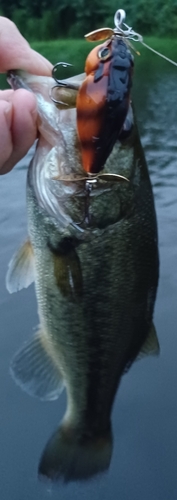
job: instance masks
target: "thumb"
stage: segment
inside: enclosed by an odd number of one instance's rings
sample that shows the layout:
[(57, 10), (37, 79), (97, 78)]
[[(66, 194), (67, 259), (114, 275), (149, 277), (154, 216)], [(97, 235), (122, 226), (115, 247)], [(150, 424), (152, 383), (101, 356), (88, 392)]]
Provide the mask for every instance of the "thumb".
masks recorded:
[(42, 56), (35, 51), (30, 48), (30, 46), (23, 36), (22, 36), (14, 23), (8, 19), (0, 16), (0, 73), (6, 72), (11, 69), (22, 69), (30, 73), (33, 73), (39, 75), (50, 76), (51, 74), (52, 66), (50, 62)]

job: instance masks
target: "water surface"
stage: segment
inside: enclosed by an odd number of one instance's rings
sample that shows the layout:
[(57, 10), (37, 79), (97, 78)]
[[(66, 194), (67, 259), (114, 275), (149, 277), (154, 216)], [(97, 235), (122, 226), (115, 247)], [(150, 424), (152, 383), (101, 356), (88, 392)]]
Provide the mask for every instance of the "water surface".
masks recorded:
[(160, 269), (160, 278), (154, 320), (161, 348), (160, 358), (147, 358), (135, 363), (127, 375), (123, 377), (115, 402), (113, 414), (114, 449), (111, 465), (107, 474), (90, 482), (50, 488), (38, 482), (37, 475), (38, 462), (46, 441), (57, 426), (65, 411), (65, 393), (55, 402), (43, 403), (26, 395), (15, 385), (9, 374), (9, 364), (14, 353), (31, 334), (38, 322), (37, 309), (33, 286), (16, 294), (9, 295), (5, 287), (5, 276), (8, 263), (14, 251), (27, 236), (26, 223), (25, 188), (27, 166), (32, 152), (16, 166), (13, 172), (0, 178), (0, 232), (1, 236), (0, 257), (0, 308), (1, 328), (0, 351), (0, 391), (1, 399), (0, 422), (0, 441), (1, 445), (0, 464), (1, 475), (0, 486), (0, 500), (41, 500), (62, 498), (62, 500), (95, 500), (99, 498), (113, 500), (177, 500), (177, 393), (176, 389), (177, 381), (177, 125), (176, 121), (177, 113), (177, 71), (166, 64), (158, 63), (158, 58), (156, 66), (139, 65), (134, 83), (134, 94), (138, 123), (149, 169), (154, 192), (159, 231)]

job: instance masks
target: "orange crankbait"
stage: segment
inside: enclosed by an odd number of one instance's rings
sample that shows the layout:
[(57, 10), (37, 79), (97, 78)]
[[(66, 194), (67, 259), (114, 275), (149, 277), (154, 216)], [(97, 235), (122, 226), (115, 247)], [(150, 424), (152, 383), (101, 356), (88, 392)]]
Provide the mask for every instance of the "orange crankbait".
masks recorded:
[[(57, 87), (74, 90), (77, 94), (76, 102), (77, 120), (77, 130), (80, 143), (83, 168), (87, 175), (92, 174), (97, 176), (102, 169), (117, 139), (122, 140), (124, 129), (126, 129), (126, 119), (130, 105), (130, 90), (132, 83), (133, 61), (133, 57), (129, 49), (130, 44), (129, 39), (135, 40), (139, 39), (139, 35), (134, 32), (130, 27), (123, 22), (125, 18), (125, 12), (120, 8), (115, 14), (114, 18), (115, 28), (102, 28), (92, 32), (84, 36), (90, 41), (98, 41), (107, 40), (107, 41), (93, 49), (87, 57), (85, 67), (86, 77), (82, 84), (69, 82), (66, 80), (58, 80), (56, 77), (56, 72), (59, 66), (68, 66), (68, 63), (58, 63), (53, 67), (52, 75), (57, 85), (52, 88), (52, 92)], [(57, 101), (51, 91), (51, 99), (58, 105), (62, 107), (68, 104), (58, 100)], [(121, 29), (122, 22), (126, 28), (126, 30)]]
[(82, 161), (84, 170), (88, 173), (94, 174), (99, 172), (103, 167), (114, 145), (120, 134), (128, 111), (130, 99), (130, 90), (132, 82), (133, 57), (124, 40), (115, 36), (103, 44), (98, 46), (92, 50), (86, 60), (85, 71), (87, 76), (80, 88), (78, 92), (76, 104), (77, 110), (77, 129), (81, 145)]

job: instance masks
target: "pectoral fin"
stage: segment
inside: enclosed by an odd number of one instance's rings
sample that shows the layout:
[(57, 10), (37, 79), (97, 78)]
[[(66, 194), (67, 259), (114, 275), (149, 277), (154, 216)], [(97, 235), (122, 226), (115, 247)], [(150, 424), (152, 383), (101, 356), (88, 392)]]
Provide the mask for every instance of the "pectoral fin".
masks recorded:
[(66, 239), (63, 243), (63, 245), (58, 248), (54, 248), (49, 242), (49, 247), (52, 253), (53, 264), (54, 268), (54, 274), (57, 285), (62, 295), (68, 298), (68, 300), (75, 301), (80, 300), (82, 296), (83, 286), (82, 275), (82, 271), (79, 257), (74, 246), (71, 241)]
[(144, 358), (146, 356), (155, 356), (159, 355), (160, 349), (160, 348), (156, 332), (154, 325), (152, 323), (148, 336), (139, 353), (136, 359), (137, 360)]
[(39, 398), (42, 400), (53, 400), (58, 398), (63, 388), (63, 379), (58, 367), (55, 364), (52, 358), (45, 347), (42, 341), (43, 332), (38, 331), (36, 335), (28, 342), (21, 349), (13, 358), (10, 370), (13, 377), (18, 385), (29, 394)]
[(28, 239), (19, 250), (15, 253), (10, 262), (9, 265), (6, 277), (6, 287), (10, 294), (18, 291), (23, 288), (27, 288), (34, 280), (34, 258), (32, 246)]
[(63, 295), (71, 299), (71, 300), (75, 300), (79, 299), (82, 295), (82, 274), (79, 259), (76, 258), (76, 255), (62, 256), (58, 256), (54, 255), (54, 270), (57, 284), (61, 291)]

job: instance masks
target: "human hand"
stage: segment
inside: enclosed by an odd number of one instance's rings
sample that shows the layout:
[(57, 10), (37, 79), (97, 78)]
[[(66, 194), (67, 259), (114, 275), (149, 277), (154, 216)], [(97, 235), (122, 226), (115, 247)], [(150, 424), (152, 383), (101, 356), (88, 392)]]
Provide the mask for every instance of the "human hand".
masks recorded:
[[(9, 172), (13, 167), (27, 152), (35, 140), (37, 135), (37, 112), (35, 95), (23, 89), (14, 91), (9, 89), (0, 92), (0, 175)], [(34, 74), (50, 76), (51, 74), (52, 65), (42, 56), (30, 48), (29, 44), (20, 33), (15, 25), (10, 20), (0, 16), (0, 73), (6, 72), (11, 69), (22, 69)]]

